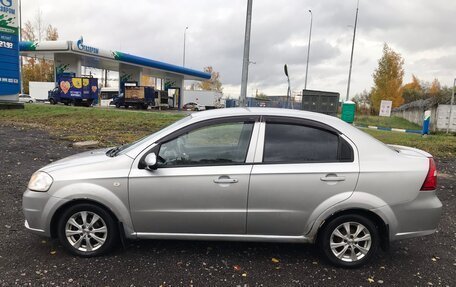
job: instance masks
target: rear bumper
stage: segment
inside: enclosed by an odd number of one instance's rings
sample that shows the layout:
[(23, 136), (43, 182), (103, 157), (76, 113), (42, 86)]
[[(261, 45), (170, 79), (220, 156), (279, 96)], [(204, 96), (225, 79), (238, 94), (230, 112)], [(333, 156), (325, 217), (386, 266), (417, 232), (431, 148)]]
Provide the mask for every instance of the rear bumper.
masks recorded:
[[(418, 196), (412, 201), (406, 203), (390, 206), (386, 206), (378, 209), (381, 213), (390, 214), (394, 217), (389, 220), (390, 232), (390, 241), (397, 240), (428, 235), (433, 234), (436, 230), (439, 222), (442, 209), (442, 204), (436, 195), (434, 191), (428, 191), (424, 192), (420, 192)], [(391, 209), (388, 211), (385, 209)]]

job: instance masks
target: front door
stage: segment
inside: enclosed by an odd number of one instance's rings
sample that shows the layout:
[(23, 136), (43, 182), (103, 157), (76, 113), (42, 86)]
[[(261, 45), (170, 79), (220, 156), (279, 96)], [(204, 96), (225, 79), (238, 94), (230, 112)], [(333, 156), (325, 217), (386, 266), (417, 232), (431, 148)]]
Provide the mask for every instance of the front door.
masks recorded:
[(236, 118), (228, 122), (211, 121), (184, 132), (178, 131), (175, 136), (169, 136), (150, 151), (157, 153), (160, 164), (156, 170), (151, 171), (134, 166), (130, 174), (129, 191), (131, 214), (135, 230), (141, 233), (186, 233), (209, 234), (240, 234), (245, 233), (246, 225), (246, 212), (249, 178), (253, 163), (246, 162), (254, 125), (254, 121)]

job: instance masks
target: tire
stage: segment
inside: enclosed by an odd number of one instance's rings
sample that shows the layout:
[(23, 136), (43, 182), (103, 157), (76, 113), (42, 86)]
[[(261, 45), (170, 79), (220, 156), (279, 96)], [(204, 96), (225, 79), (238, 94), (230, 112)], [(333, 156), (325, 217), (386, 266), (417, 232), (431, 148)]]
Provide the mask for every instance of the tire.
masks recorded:
[[(64, 211), (58, 223), (58, 236), (61, 243), (67, 251), (75, 255), (83, 257), (93, 257), (105, 254), (115, 246), (119, 237), (117, 225), (113, 217), (104, 209), (96, 205), (88, 203), (80, 203), (72, 206)], [(67, 231), (73, 231), (71, 235), (67, 236)], [(95, 216), (99, 217), (96, 221), (92, 223)], [(94, 232), (95, 228), (101, 232)], [(84, 225), (84, 213), (86, 219)]]
[(55, 105), (56, 103), (56, 102), (52, 97), (49, 101), (51, 105)]
[[(380, 241), (379, 231), (373, 222), (365, 217), (354, 214), (349, 215), (343, 215), (332, 220), (325, 226), (318, 238), (321, 251), (326, 259), (331, 263), (337, 266), (347, 268), (356, 268), (365, 264), (376, 255)], [(347, 226), (351, 234), (347, 237)], [(331, 243), (334, 245), (332, 250)], [(336, 257), (336, 254), (342, 254)]]
[(34, 102), (31, 100), (27, 103), (32, 104)]

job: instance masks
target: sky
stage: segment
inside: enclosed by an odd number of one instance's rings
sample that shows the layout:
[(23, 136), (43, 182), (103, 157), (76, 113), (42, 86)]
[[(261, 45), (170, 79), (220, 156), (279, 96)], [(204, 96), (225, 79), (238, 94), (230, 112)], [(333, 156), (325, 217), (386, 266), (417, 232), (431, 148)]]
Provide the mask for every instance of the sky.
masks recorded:
[[(34, 21), (40, 10), (45, 23), (57, 27), (61, 40), (77, 40), (82, 34), (86, 45), (112, 50), (116, 50), (182, 66), (184, 29), (188, 27), (186, 40), (186, 67), (201, 70), (206, 66), (211, 66), (219, 72), (226, 96), (237, 97), (240, 91), (247, 0), (166, 0), (93, 1), (85, 0), (72, 1), (66, 0), (22, 0), (23, 21)], [(304, 88), (310, 21), (308, 9), (312, 10), (313, 20), (307, 88), (315, 90), (335, 91), (346, 97), (351, 48), (357, 0), (285, 0), (253, 0), (250, 58), (249, 75), (248, 96), (254, 95), (256, 90), (267, 95), (286, 95), (287, 83), (282, 66), (287, 63), (293, 92), (298, 92)], [(412, 73), (421, 80), (429, 82), (436, 78), (444, 85), (451, 86), (456, 75), (456, 38), (452, 30), (456, 27), (456, 0), (380, 0), (360, 0), (358, 22), (354, 54), (350, 97), (373, 87), (372, 77), (382, 53), (384, 42), (403, 56), (405, 70), (404, 83), (411, 81)]]

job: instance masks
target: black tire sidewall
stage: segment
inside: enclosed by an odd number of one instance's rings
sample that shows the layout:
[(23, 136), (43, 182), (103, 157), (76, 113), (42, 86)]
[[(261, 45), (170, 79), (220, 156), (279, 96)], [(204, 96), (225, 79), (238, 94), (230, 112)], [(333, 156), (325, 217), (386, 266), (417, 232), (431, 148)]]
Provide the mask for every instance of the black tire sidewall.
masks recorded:
[[(92, 257), (101, 255), (106, 253), (115, 246), (118, 238), (118, 230), (116, 222), (113, 218), (111, 214), (104, 209), (96, 205), (88, 203), (81, 203), (72, 206), (65, 210), (62, 214), (58, 223), (58, 232), (57, 232), (59, 240), (66, 250), (75, 255), (83, 257)], [(106, 225), (108, 230), (107, 238), (104, 244), (98, 249), (94, 251), (90, 252), (86, 252), (80, 251), (74, 248), (68, 241), (65, 234), (65, 226), (67, 221), (71, 216), (80, 211), (89, 211), (95, 213), (102, 218)]]
[[(345, 268), (356, 268), (361, 266), (365, 264), (371, 260), (376, 254), (380, 243), (380, 238), (378, 229), (373, 222), (365, 217), (355, 214), (350, 215), (343, 215), (336, 218), (327, 224), (319, 237), (319, 241), (320, 249), (327, 260), (334, 265)], [(372, 240), (371, 247), (369, 251), (364, 258), (355, 262), (346, 262), (341, 260), (335, 256), (331, 250), (330, 245), (330, 238), (333, 231), (340, 225), (345, 222), (355, 222), (359, 223), (363, 225), (369, 230)]]

